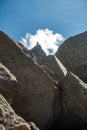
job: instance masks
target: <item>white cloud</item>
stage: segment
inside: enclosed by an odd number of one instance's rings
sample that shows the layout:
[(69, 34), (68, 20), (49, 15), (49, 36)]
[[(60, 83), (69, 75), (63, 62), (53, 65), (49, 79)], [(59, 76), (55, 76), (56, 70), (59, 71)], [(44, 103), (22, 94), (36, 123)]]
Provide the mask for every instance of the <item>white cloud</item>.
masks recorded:
[(21, 43), (30, 50), (31, 49), (37, 44), (37, 41), (41, 46), (42, 48), (48, 56), (50, 54), (55, 54), (59, 46), (64, 40), (64, 38), (61, 34), (57, 33), (53, 33), (53, 31), (48, 29), (41, 29), (37, 30), (36, 34), (33, 35), (29, 33), (26, 33), (26, 34), (25, 38), (21, 38), (20, 44)]

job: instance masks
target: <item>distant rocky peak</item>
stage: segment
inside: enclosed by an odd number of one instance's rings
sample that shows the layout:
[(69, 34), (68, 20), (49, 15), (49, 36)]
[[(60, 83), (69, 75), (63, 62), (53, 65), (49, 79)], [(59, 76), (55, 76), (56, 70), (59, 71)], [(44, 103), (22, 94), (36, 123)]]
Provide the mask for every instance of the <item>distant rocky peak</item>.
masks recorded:
[(46, 57), (46, 54), (43, 50), (40, 44), (39, 43), (38, 41), (35, 47), (31, 49), (31, 51), (37, 58), (37, 59), (41, 60)]
[(36, 51), (39, 50), (44, 52), (40, 44), (39, 43), (38, 41), (37, 43), (31, 50), (35, 49)]
[(41, 46), (38, 41), (35, 47), (40, 48), (41, 48)]

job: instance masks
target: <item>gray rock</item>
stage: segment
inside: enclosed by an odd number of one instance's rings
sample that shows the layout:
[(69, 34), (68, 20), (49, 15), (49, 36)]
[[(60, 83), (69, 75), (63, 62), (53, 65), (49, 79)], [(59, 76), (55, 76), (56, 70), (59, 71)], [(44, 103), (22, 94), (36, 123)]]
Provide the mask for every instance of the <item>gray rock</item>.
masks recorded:
[(7, 130), (39, 130), (39, 127), (38, 129), (34, 123), (31, 124), (30, 122), (29, 125), (25, 124), (21, 124), (17, 126), (13, 127)]
[[(87, 84), (86, 84), (78, 77), (72, 73), (70, 72), (68, 72), (66, 76), (61, 82), (60, 96), (61, 102), (61, 108), (60, 117), (57, 123), (59, 129), (60, 126), (61, 130), (63, 128), (71, 129), (75, 129), (74, 130), (78, 128), (78, 129), (82, 129), (86, 128), (87, 130)], [(59, 85), (58, 87), (60, 87)]]
[(2, 95), (0, 93), (0, 124), (1, 122), (0, 126), (0, 130), (6, 130), (4, 129), (9, 130), (39, 130), (36, 126), (35, 124), (30, 122), (31, 123), (27, 123), (24, 119), (17, 115), (8, 103)]
[(74, 36), (66, 40), (59, 48), (56, 54), (56, 55), (59, 59), (64, 65), (67, 69), (71, 71), (80, 77), (83, 81), (87, 82), (87, 32), (84, 32), (84, 33)]
[(33, 48), (30, 50), (35, 56), (38, 60), (44, 60), (42, 59), (46, 57), (46, 56), (45, 52), (43, 50), (38, 42), (37, 41), (37, 45)]
[(29, 50), (22, 45), (24, 44), (19, 43), (18, 44), (23, 52), (26, 56), (31, 58), (35, 61), (38, 62), (38, 60), (34, 54)]
[(7, 100), (10, 104), (12, 103), (13, 95), (14, 95), (17, 84), (17, 82), (16, 78), (5, 66), (0, 63), (0, 92)]
[(21, 123), (25, 123), (25, 122), (21, 117), (17, 116), (13, 109), (12, 109), (8, 103), (2, 95), (0, 93), (0, 123), (2, 123), (6, 129), (10, 129), (8, 128), (13, 127)]
[(52, 78), (48, 76), (46, 72), (44, 72), (42, 68), (35, 62), (30, 58), (25, 55), (22, 51), (17, 43), (16, 43), (5, 34), (2, 32), (0, 32), (0, 61), (16, 76), (18, 83), (17, 90), (14, 97), (14, 102), (13, 107), (16, 111), (17, 113), (23, 117), (28, 121), (34, 121), (40, 128), (44, 129), (50, 127), (57, 117), (60, 112), (59, 100), (58, 95), (59, 90), (55, 87), (55, 83), (53, 79), (52, 81)]
[(51, 76), (51, 78), (55, 79), (54, 76), (54, 72), (48, 67), (44, 65), (41, 65), (41, 69), (42, 67), (44, 71), (50, 76)]
[[(67, 70), (66, 69), (63, 65), (55, 55), (50, 55), (48, 56), (42, 60), (41, 64), (42, 64), (46, 66), (52, 71), (53, 71), (54, 74), (52, 75), (51, 73), (47, 71), (52, 77), (53, 79), (58, 81), (65, 77), (67, 73)], [(45, 68), (45, 70), (46, 70), (46, 69)]]
[(1, 124), (0, 125), (0, 130), (6, 130), (4, 126)]

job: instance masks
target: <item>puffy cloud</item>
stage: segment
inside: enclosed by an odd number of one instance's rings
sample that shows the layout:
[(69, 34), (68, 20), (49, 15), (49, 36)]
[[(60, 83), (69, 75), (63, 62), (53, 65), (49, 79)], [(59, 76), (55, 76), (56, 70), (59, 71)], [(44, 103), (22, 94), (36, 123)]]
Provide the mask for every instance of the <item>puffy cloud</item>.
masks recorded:
[(20, 43), (21, 43), (30, 50), (31, 49), (37, 44), (37, 41), (39, 43), (44, 51), (47, 55), (51, 54), (55, 54), (59, 46), (64, 40), (64, 38), (61, 34), (57, 33), (53, 33), (53, 31), (48, 29), (40, 29), (38, 30), (37, 30), (36, 34), (33, 35), (29, 33), (26, 33), (25, 38), (22, 37)]

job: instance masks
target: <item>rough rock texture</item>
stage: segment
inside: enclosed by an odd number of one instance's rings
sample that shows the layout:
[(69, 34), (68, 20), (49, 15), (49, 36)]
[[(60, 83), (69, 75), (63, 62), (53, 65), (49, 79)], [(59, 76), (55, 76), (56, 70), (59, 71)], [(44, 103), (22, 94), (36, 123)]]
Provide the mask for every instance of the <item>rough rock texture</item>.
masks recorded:
[(39, 130), (39, 128), (37, 128), (35, 124), (30, 122), (29, 125), (24, 123), (25, 124), (21, 124), (17, 126), (13, 127), (7, 130)]
[(59, 92), (55, 86), (55, 82), (41, 69), (39, 65), (34, 62), (31, 58), (27, 57), (26, 56), (21, 50), (18, 44), (16, 43), (12, 40), (5, 34), (2, 32), (0, 32), (0, 62), (4, 64), (17, 78), (18, 82), (18, 87), (16, 93), (15, 92), (14, 102), (13, 106), (17, 113), (23, 117), (28, 121), (32, 121), (36, 123), (40, 128), (44, 129), (49, 127), (54, 121), (60, 112), (59, 100), (58, 96), (58, 92)]
[(0, 125), (0, 130), (6, 130), (4, 126), (1, 124)]
[(62, 80), (61, 85), (60, 93), (61, 107), (61, 111), (60, 116), (56, 123), (53, 125), (56, 126), (55, 130), (60, 129), (72, 129), (76, 130), (79, 129), (84, 130), (82, 129), (87, 129), (87, 84), (86, 84), (80, 79), (75, 75), (73, 73), (69, 72), (68, 73), (64, 79)]
[(46, 54), (45, 53), (38, 42), (37, 41), (37, 45), (33, 48), (32, 47), (31, 51), (35, 56), (35, 58), (36, 56), (38, 60), (41, 60), (46, 57)]
[(4, 129), (9, 130), (39, 130), (36, 126), (35, 124), (30, 122), (31, 123), (28, 123), (22, 118), (18, 116), (10, 106), (3, 96), (0, 94), (0, 130), (6, 130)]
[(27, 125), (23, 124), (22, 125), (16, 126), (12, 128), (8, 129), (11, 130), (30, 130), (30, 129)]
[(12, 103), (12, 98), (15, 92), (16, 87), (17, 83), (16, 77), (3, 65), (0, 63), (0, 93), (6, 98), (9, 103)]
[(0, 123), (7, 129), (11, 128), (12, 127), (16, 126), (22, 123), (26, 123), (25, 122), (21, 117), (17, 116), (8, 103), (2, 95), (0, 93)]
[[(44, 60), (40, 63), (46, 65), (48, 67), (50, 67), (48, 68), (54, 72), (54, 75), (53, 76), (51, 75), (53, 79), (57, 80), (58, 81), (65, 77), (67, 73), (67, 71), (65, 67), (63, 65), (58, 59), (55, 55), (50, 55), (45, 58), (43, 59)], [(49, 71), (48, 73), (50, 74)]]
[(74, 36), (65, 41), (59, 48), (56, 54), (56, 55), (65, 66), (67, 69), (71, 71), (77, 75), (83, 80), (86, 82), (87, 82), (87, 32), (84, 32), (84, 33)]
[(36, 123), (30, 122), (27, 124), (30, 126), (31, 130), (39, 130), (39, 128), (34, 124)]

